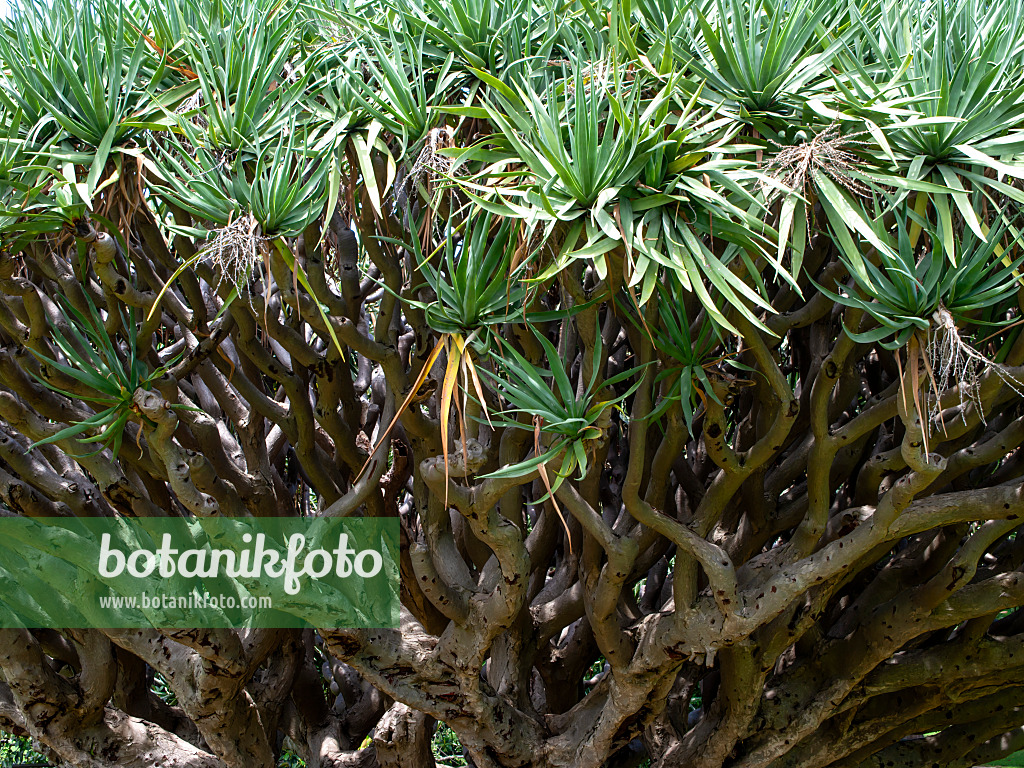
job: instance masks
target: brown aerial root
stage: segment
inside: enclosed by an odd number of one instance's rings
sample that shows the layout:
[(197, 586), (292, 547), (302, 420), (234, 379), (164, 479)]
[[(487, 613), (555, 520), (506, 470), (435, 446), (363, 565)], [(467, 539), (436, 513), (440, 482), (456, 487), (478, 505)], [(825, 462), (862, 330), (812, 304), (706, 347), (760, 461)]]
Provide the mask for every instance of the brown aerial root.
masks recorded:
[[(929, 420), (942, 422), (941, 392), (955, 389), (959, 397), (960, 415), (966, 424), (966, 405), (973, 405), (984, 424), (985, 416), (980, 390), (982, 376), (986, 370), (993, 370), (1004, 383), (1018, 394), (1024, 394), (1024, 384), (1013, 375), (1007, 367), (984, 356), (963, 339), (952, 315), (945, 307), (941, 305), (932, 315), (930, 328), (924, 338), (915, 335), (908, 346), (908, 365), (913, 372), (921, 364), (929, 381), (932, 395), (927, 412), (928, 420), (925, 419), (925, 409), (920, 402), (919, 387), (912, 382), (914, 393), (914, 407), (923, 425)], [(900, 394), (906, 402), (906, 392)]]

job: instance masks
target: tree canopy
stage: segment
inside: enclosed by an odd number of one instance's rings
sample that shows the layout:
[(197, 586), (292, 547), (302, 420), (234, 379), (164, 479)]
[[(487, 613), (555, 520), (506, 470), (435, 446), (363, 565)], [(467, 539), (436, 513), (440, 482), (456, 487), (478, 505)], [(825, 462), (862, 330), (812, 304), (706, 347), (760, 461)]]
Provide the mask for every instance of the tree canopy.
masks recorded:
[(56, 760), (91, 767), (270, 768), (287, 749), (315, 768), (434, 765), (430, 734), (444, 722), (477, 767), (686, 765), (695, 768), (974, 766), (1024, 747), (1024, 537), (1017, 541), (1024, 505), (1024, 292), (1024, 5), (1014, 0), (578, 0), (231, 0), (20, 0), (0, 33), (0, 514), (38, 516), (376, 516), (402, 521), (400, 630), (0, 630), (0, 729), (36, 739)]

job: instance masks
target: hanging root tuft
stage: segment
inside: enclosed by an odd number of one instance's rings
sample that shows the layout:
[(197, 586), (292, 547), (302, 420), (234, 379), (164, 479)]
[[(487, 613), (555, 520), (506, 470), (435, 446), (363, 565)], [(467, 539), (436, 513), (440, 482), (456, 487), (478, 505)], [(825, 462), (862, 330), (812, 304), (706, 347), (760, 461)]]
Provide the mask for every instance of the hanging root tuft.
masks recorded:
[(453, 159), (441, 153), (441, 150), (455, 147), (455, 129), (446, 125), (431, 129), (428, 133), (423, 148), (409, 171), (404, 183), (413, 188), (420, 182), (430, 183), (450, 174), (454, 163)]
[(187, 99), (175, 110), (175, 115), (184, 116), (191, 112), (197, 112), (189, 118), (192, 124), (202, 129), (208, 128), (208, 122), (204, 116), (197, 111), (202, 105), (202, 92), (197, 90), (192, 96)]
[(258, 234), (258, 224), (252, 214), (247, 213), (216, 232), (199, 254), (201, 260), (211, 265), (219, 274), (217, 289), (226, 281), (231, 283), (237, 291), (239, 296), (248, 295), (251, 306), (252, 298), (248, 286), (256, 265), (262, 261), (261, 254), (267, 239)]
[(981, 375), (986, 368), (995, 371), (1002, 381), (1018, 394), (1024, 395), (1024, 384), (1014, 377), (1005, 366), (988, 359), (963, 340), (949, 311), (940, 306), (932, 316), (934, 326), (930, 331), (925, 355), (935, 394), (930, 414), (935, 419), (939, 419), (942, 410), (939, 395), (942, 391), (956, 387), (960, 395), (961, 416), (966, 424), (966, 409), (962, 407), (969, 403), (974, 405), (984, 424), (985, 418), (980, 396)]
[[(402, 181), (393, 187), (393, 209), (396, 213), (402, 211), (403, 216), (409, 216), (409, 207), (418, 198), (416, 191), (421, 184), (427, 191), (428, 197), (432, 195), (437, 182), (452, 175), (454, 164), (453, 159), (440, 152), (455, 146), (455, 128), (446, 125), (431, 129), (428, 133), (422, 150)], [(432, 216), (428, 215), (424, 222), (424, 226), (439, 226)], [(437, 228), (436, 235), (443, 236), (441, 230)]]

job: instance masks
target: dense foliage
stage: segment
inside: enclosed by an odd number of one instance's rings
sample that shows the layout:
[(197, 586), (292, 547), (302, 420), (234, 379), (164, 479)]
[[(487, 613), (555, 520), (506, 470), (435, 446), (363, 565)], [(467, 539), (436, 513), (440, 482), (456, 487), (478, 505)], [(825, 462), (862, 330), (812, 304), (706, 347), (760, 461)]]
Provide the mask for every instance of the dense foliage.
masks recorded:
[(1024, 6), (1014, 0), (578, 0), (309, 0), (46, 0), (23, 0), (0, 34), (0, 513), (26, 515), (365, 515), (402, 520), (402, 630), (0, 631), (0, 729), (32, 738), (68, 765), (269, 768), (287, 751), (314, 767), (434, 765), (430, 738), (441, 721), (477, 766), (532, 766), (853, 767), (982, 764), (1024, 746), (1024, 538), (1016, 537), (1024, 507), (1024, 339), (1023, 335)]

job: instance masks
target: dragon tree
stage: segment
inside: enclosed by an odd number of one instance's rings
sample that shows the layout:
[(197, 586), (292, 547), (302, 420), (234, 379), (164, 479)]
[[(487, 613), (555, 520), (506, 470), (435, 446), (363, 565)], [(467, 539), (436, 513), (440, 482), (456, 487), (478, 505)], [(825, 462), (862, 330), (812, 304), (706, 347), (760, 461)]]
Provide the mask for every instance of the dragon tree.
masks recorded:
[(272, 768), (286, 751), (313, 768), (432, 768), (434, 732), (451, 730), (465, 754), (444, 759), (485, 768), (890, 768), (983, 765), (1024, 747), (1024, 219), (1024, 6), (1015, 0), (579, 0), (16, 0), (0, 33), (0, 515), (40, 517), (392, 517), (401, 523), (399, 629), (0, 629), (0, 730), (31, 739), (51, 762), (84, 768)]

